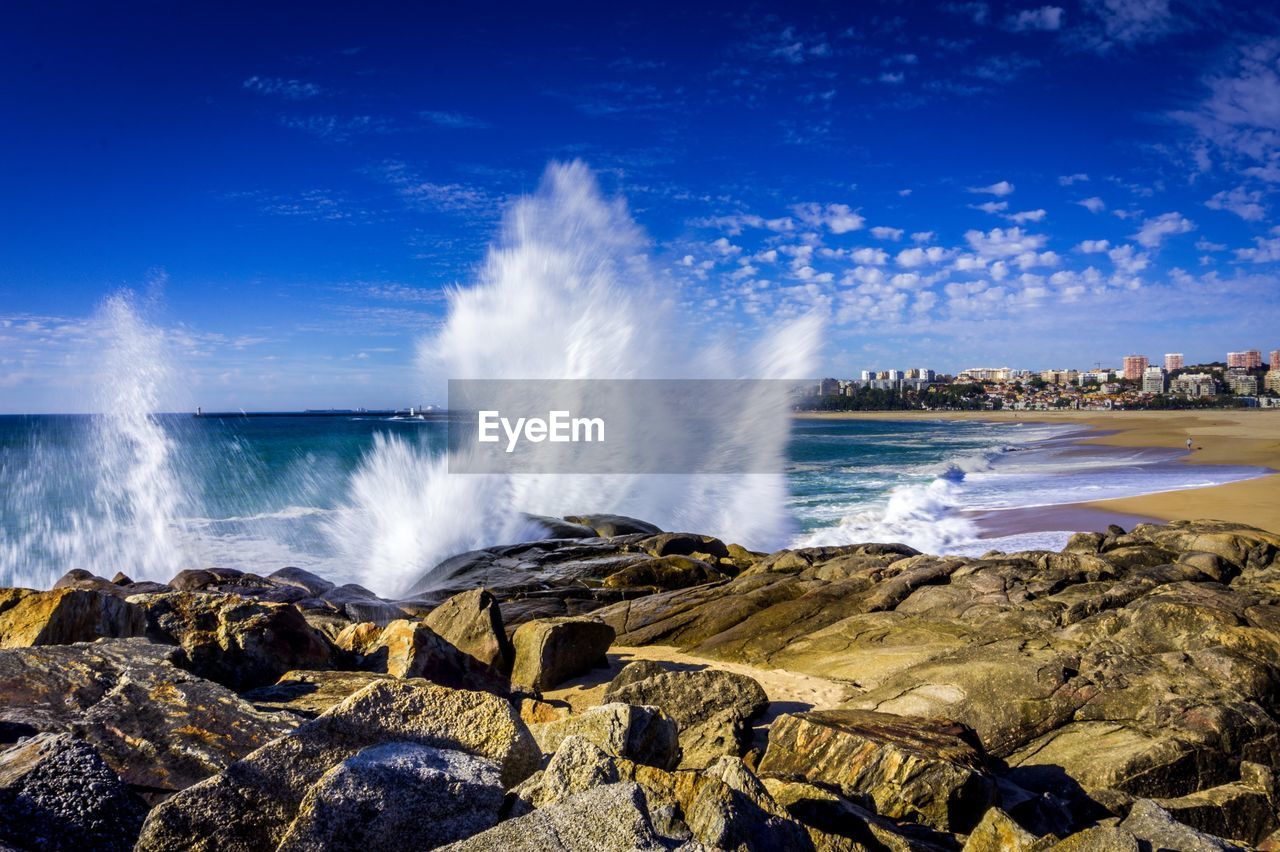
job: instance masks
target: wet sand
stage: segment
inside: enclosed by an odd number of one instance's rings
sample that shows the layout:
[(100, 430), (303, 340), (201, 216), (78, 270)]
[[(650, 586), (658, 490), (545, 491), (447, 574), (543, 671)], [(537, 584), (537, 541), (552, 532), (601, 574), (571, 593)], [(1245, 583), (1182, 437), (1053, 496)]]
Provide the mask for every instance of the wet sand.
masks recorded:
[[(1026, 422), (1081, 426), (1080, 443), (1124, 447), (1160, 447), (1185, 450), (1187, 438), (1192, 438), (1194, 449), (1181, 459), (1181, 463), (1254, 466), (1280, 472), (1280, 408), (1194, 411), (1083, 411), (1026, 412), (1022, 411), (947, 412), (935, 411), (822, 413), (799, 415), (819, 419), (911, 420), (973, 420), (993, 422)], [(1085, 510), (1161, 520), (1188, 519), (1214, 519), (1248, 524), (1272, 531), (1280, 531), (1280, 473), (1222, 485), (1078, 504), (1038, 508), (1023, 518), (1034, 526), (1019, 528), (1017, 532), (1035, 532), (1044, 512), (1070, 513)], [(1005, 529), (1019, 520), (1016, 509), (1009, 517), (995, 522)], [(1072, 520), (1097, 521), (1102, 517), (1075, 514)], [(1063, 523), (1052, 528), (1090, 529)]]

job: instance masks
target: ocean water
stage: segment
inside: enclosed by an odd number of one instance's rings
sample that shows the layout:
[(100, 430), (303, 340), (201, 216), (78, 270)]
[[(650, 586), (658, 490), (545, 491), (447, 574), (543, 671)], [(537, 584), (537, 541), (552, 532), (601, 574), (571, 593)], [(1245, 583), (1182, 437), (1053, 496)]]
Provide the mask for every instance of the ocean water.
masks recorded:
[[(123, 437), (108, 418), (83, 416), (0, 416), (0, 584), (46, 587), (72, 567), (110, 576), (120, 570), (136, 579), (166, 579), (180, 568), (219, 565), (264, 573), (292, 564), (343, 582), (359, 582), (390, 595), (417, 577), (438, 555), (438, 538), (453, 533), (432, 528), (450, 507), (430, 508), (432, 481), (419, 465), (440, 459), (446, 443), (443, 424), (428, 421), (341, 417), (263, 417), (220, 419), (168, 415), (144, 418), (152, 431)], [(1072, 529), (992, 536), (983, 521), (1005, 511), (1209, 485), (1257, 475), (1255, 469), (1182, 465), (1177, 451), (1080, 447), (1072, 429), (1048, 425), (931, 421), (795, 421), (787, 448), (787, 529), (779, 546), (897, 540), (932, 553), (980, 553), (993, 548), (1060, 547)], [(665, 526), (679, 526), (680, 506), (649, 518)], [(626, 505), (578, 505), (578, 512), (626, 510)], [(535, 529), (518, 529), (507, 538), (536, 537)]]

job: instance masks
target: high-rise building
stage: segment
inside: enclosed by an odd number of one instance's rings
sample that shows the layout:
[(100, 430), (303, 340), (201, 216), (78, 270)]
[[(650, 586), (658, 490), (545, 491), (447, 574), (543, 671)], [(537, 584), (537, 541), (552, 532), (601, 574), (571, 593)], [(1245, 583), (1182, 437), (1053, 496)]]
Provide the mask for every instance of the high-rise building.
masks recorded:
[(1164, 366), (1165, 370), (1171, 372), (1177, 370), (1183, 369), (1184, 365), (1184, 356), (1180, 353), (1169, 353), (1164, 355)]
[(1261, 353), (1259, 350), (1247, 350), (1245, 351), (1228, 353), (1227, 362), (1228, 368), (1249, 369), (1253, 369), (1260, 368), (1262, 364)]
[(1227, 373), (1226, 383), (1237, 396), (1252, 396), (1257, 394), (1259, 389), (1258, 378), (1250, 373), (1241, 371)]
[(1280, 349), (1270, 351), (1269, 356), (1269, 368), (1271, 372), (1280, 371)]
[(875, 371), (867, 370), (861, 370), (861, 380), (865, 382), (870, 381), (875, 379)]
[(1275, 359), (1274, 355), (1279, 353), (1273, 353), (1273, 368), (1265, 375), (1265, 389), (1280, 396), (1280, 359)]
[(1164, 369), (1160, 367), (1148, 367), (1143, 371), (1142, 382), (1142, 389), (1144, 393), (1164, 393), (1166, 390), (1166, 375)]
[(1217, 383), (1212, 375), (1204, 373), (1184, 373), (1171, 383), (1170, 392), (1187, 397), (1209, 397), (1217, 394)]
[(1123, 376), (1126, 380), (1133, 381), (1141, 381), (1149, 365), (1149, 361), (1146, 356), (1136, 355), (1130, 355), (1123, 358)]
[(901, 370), (888, 370), (886, 378), (891, 381), (900, 381), (904, 379), (906, 374)]
[(819, 384), (819, 396), (833, 396), (839, 394), (839, 381), (834, 378), (823, 378)]

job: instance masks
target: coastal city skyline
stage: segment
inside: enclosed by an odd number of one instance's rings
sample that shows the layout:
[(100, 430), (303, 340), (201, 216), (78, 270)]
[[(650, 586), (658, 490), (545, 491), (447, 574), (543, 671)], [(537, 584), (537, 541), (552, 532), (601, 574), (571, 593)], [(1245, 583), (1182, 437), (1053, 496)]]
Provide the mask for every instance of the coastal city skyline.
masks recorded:
[(933, 363), (951, 372), (979, 362), (1061, 363), (1082, 352), (1103, 361), (1181, 338), (1192, 361), (1267, 334), (1280, 310), (1280, 236), (1275, 229), (1277, 60), (1276, 21), (1263, 7), (1066, 1), (1049, 5), (984, 3), (737, 6), (704, 5), (641, 16), (579, 5), (559, 15), (512, 7), (497, 28), (486, 10), (457, 7), (384, 16), (322, 3), (305, 16), (231, 3), (212, 10), (148, 6), (140, 28), (124, 8), (61, 10), (58, 3), (13, 7), (0, 34), (14, 126), (0, 143), (9, 171), (0, 207), (8, 244), (0, 274), (0, 411), (82, 411), (102, 384), (100, 305), (123, 286), (135, 291), (175, 378), (166, 408), (394, 407), (424, 397), (418, 343), (441, 328), (451, 293), (481, 277), (502, 217), (552, 163), (581, 161), (639, 229), (645, 261), (627, 273), (731, 346), (743, 346), (787, 320), (811, 314), (825, 324), (811, 370), (817, 375), (868, 363)]

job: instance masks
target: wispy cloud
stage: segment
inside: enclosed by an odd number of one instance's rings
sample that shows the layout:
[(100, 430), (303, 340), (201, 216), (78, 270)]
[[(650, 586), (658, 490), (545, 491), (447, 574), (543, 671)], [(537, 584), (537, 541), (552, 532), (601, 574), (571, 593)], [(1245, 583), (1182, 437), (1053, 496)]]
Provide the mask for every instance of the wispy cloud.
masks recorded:
[(1158, 248), (1165, 239), (1171, 236), (1188, 233), (1196, 228), (1193, 223), (1177, 212), (1170, 212), (1145, 220), (1133, 237), (1138, 243), (1148, 248)]
[(450, 129), (485, 129), (490, 126), (487, 122), (469, 115), (449, 111), (423, 110), (418, 113), (420, 118), (438, 127)]
[(967, 191), (971, 193), (980, 194), (990, 194), (999, 197), (1007, 196), (1014, 192), (1015, 188), (1013, 184), (1005, 180), (1000, 181), (986, 186), (969, 187)]
[(292, 79), (273, 78), (254, 76), (247, 79), (243, 83), (243, 88), (263, 95), (274, 96), (290, 100), (303, 100), (316, 97), (322, 94), (323, 90), (318, 84)]
[(1230, 190), (1219, 191), (1206, 202), (1206, 207), (1217, 210), (1228, 211), (1247, 221), (1262, 221), (1266, 215), (1266, 208), (1263, 203), (1263, 193), (1259, 190), (1247, 190), (1243, 185)]
[(1005, 27), (1015, 32), (1040, 31), (1057, 31), (1063, 26), (1064, 11), (1061, 7), (1053, 6), (1044, 6), (1039, 8), (1023, 10), (1006, 18)]
[(302, 131), (321, 139), (336, 142), (345, 142), (356, 136), (393, 133), (398, 129), (394, 121), (388, 118), (368, 115), (346, 117), (331, 115), (314, 115), (304, 117), (284, 116), (279, 120), (283, 126)]

